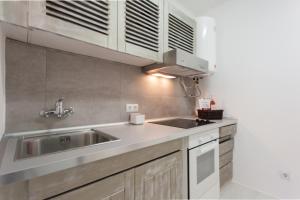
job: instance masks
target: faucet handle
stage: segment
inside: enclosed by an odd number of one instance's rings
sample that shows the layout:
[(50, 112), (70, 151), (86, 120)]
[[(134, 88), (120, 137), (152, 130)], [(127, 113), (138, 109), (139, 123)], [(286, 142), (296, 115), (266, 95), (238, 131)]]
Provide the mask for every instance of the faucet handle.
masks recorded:
[(60, 97), (57, 101), (58, 102), (63, 102), (64, 101), (64, 97)]
[(64, 101), (64, 97), (62, 97), (58, 99), (55, 104), (56, 107), (62, 105), (63, 101)]
[(48, 118), (48, 114), (45, 112), (47, 111), (41, 110), (39, 114), (40, 114), (40, 116)]
[(73, 106), (72, 108), (71, 106), (68, 110), (67, 108), (68, 112), (68, 116), (72, 115), (74, 112)]
[(41, 110), (43, 111), (39, 111), (41, 112), (39, 113), (41, 117), (49, 118), (50, 116), (51, 115), (55, 112), (50, 110), (50, 111)]

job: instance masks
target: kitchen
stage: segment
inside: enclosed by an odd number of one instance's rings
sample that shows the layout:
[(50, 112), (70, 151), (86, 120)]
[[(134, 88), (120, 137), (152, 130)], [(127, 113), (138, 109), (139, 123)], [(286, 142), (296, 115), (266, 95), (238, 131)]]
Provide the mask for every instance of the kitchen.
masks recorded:
[[(299, 198), (299, 164), (295, 160), (299, 138), (296, 127), (299, 95), (295, 86), (299, 85), (296, 73), (299, 29), (296, 21), (300, 4), (297, 0), (216, 0), (191, 0), (182, 2), (178, 0), (114, 1), (57, 1), (44, 0), (40, 1), (0, 1), (1, 39), (0, 61), (1, 70), (0, 97), (1, 122), (0, 165), (0, 199), (204, 199), (208, 198), (233, 199), (250, 199)], [(283, 126), (282, 117), (288, 118)]]

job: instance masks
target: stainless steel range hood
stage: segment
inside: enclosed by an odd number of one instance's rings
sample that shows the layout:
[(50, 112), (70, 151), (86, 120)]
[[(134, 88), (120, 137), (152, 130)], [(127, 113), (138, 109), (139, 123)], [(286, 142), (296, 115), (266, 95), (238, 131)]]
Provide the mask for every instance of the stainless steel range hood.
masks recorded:
[(184, 77), (189, 77), (204, 76), (209, 73), (208, 72), (208, 61), (205, 60), (198, 57), (194, 55), (179, 49), (175, 49), (164, 53), (163, 59), (163, 63), (158, 63), (143, 67), (143, 72), (150, 74), (154, 74), (159, 73), (165, 75), (179, 76)]

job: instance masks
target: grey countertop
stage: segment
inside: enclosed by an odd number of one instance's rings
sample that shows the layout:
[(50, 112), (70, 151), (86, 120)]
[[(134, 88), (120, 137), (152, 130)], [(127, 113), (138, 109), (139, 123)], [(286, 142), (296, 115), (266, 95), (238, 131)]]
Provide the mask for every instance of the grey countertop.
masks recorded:
[(131, 125), (127, 123), (113, 125), (105, 126), (101, 125), (97, 129), (116, 137), (120, 138), (120, 141), (89, 146), (57, 153), (31, 158), (19, 160), (14, 160), (15, 151), (16, 151), (17, 138), (23, 135), (17, 134), (15, 136), (5, 137), (1, 143), (0, 147), (0, 151), (2, 151), (0, 171), (0, 185), (12, 183), (18, 181), (25, 180), (55, 172), (77, 166), (95, 161), (114, 156), (136, 150), (157, 144), (189, 136), (193, 134), (202, 132), (237, 123), (236, 119), (226, 119), (220, 120), (214, 120), (216, 123), (189, 129), (184, 129), (160, 125), (148, 123), (141, 125)]

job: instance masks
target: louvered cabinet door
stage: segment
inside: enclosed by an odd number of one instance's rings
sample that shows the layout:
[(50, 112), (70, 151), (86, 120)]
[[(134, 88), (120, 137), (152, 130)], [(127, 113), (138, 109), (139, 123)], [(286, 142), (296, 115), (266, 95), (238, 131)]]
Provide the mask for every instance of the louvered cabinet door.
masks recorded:
[(196, 28), (196, 22), (181, 11), (177, 8), (172, 5), (172, 1), (168, 0), (165, 0), (164, 9), (164, 52), (177, 48), (185, 51), (192, 54), (195, 54), (196, 40), (195, 42), (196, 32), (195, 34)]
[(86, 42), (113, 49), (117, 49), (117, 2), (112, 0), (88, 0), (84, 1), (72, 0), (43, 0), (39, 1), (29, 1), (29, 17), (28, 22), (30, 27), (42, 30)]
[(182, 168), (183, 164), (182, 157), (182, 152), (178, 152), (157, 160), (150, 162), (135, 169), (135, 200), (157, 200), (182, 199), (182, 188), (183, 190), (182, 181), (182, 175), (183, 173)]
[(162, 61), (163, 55), (162, 56), (163, 50), (163, 0), (118, 0), (118, 47), (119, 51), (160, 62)]

